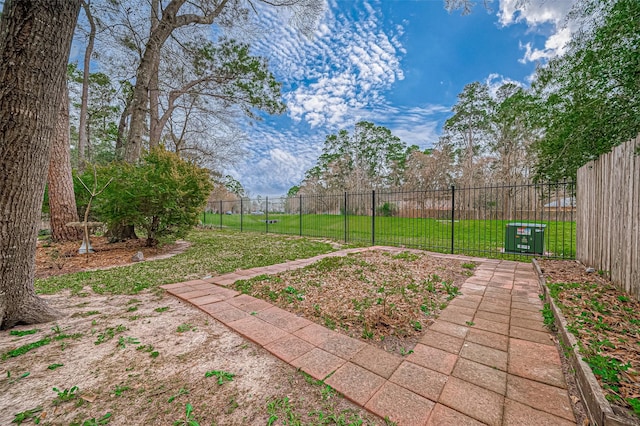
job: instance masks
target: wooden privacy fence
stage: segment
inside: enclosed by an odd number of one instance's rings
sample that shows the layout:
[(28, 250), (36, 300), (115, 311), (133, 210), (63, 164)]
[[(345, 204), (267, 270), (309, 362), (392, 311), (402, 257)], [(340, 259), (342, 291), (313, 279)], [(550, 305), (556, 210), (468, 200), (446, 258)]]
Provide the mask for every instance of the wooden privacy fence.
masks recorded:
[(606, 272), (617, 286), (640, 300), (640, 134), (638, 137), (618, 146), (608, 153), (580, 168), (577, 175), (576, 256), (583, 264)]

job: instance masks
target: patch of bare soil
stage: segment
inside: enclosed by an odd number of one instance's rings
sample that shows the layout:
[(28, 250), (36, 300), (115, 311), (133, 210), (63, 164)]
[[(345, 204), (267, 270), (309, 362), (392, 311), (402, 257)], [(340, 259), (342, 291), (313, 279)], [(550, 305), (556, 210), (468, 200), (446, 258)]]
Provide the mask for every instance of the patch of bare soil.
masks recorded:
[[(9, 425), (21, 413), (28, 418), (27, 410), (32, 410), (41, 425), (78, 425), (109, 416), (109, 425), (171, 425), (178, 421), (186, 421), (185, 407), (191, 403), (193, 419), (204, 425), (259, 425), (278, 418), (273, 424), (283, 424), (286, 416), (298, 418), (305, 423), (318, 422), (319, 416), (352, 419), (362, 419), (365, 424), (385, 424), (381, 420), (354, 406), (321, 384), (317, 384), (259, 347), (245, 340), (202, 312), (159, 291), (139, 293), (135, 297), (94, 295), (87, 287), (84, 298), (67, 293), (44, 297), (68, 315), (55, 322), (0, 332), (0, 424)], [(40, 346), (21, 354), (19, 349), (40, 341)]]
[(432, 257), (422, 253), (405, 252), (395, 255), (382, 251), (366, 251), (342, 257), (328, 257), (307, 267), (275, 275), (266, 275), (236, 282), (235, 289), (268, 301), (326, 327), (386, 350), (405, 354), (415, 346), (421, 334), (453, 297), (459, 293), (459, 288), (471, 273), (472, 265), (453, 260)]
[(36, 252), (36, 279), (82, 271), (108, 268), (133, 263), (132, 257), (138, 252), (142, 252), (145, 260), (171, 253), (185, 247), (185, 243), (169, 244), (157, 247), (145, 247), (145, 239), (129, 240), (123, 242), (109, 243), (107, 238), (101, 237), (91, 237), (91, 244), (95, 253), (83, 254), (78, 253), (81, 242), (54, 243), (43, 241), (39, 242)]
[(640, 416), (640, 316), (640, 302), (616, 288), (602, 275), (594, 272), (587, 273), (584, 266), (576, 262), (543, 260), (540, 264), (551, 292), (567, 320), (569, 330), (576, 336), (580, 343), (585, 362), (590, 365), (604, 392), (605, 396), (611, 403), (630, 409)]

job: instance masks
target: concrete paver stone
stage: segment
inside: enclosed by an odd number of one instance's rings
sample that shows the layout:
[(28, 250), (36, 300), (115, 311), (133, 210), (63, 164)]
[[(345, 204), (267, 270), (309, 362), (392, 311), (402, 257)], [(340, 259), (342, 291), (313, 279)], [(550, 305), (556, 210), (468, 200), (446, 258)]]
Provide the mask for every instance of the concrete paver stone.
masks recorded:
[(414, 349), (414, 352), (406, 358), (409, 361), (419, 365), (444, 374), (450, 374), (454, 366), (458, 356), (442, 350), (420, 344), (417, 344)]
[(302, 370), (313, 377), (318, 380), (323, 380), (331, 373), (339, 368), (347, 362), (345, 360), (329, 353), (318, 348), (314, 348), (314, 349), (295, 359), (291, 363), (292, 365)]
[(503, 426), (527, 426), (531, 425), (542, 426), (575, 426), (575, 423), (542, 411), (537, 410), (524, 404), (522, 404), (507, 398), (505, 401)]
[(566, 390), (509, 374), (507, 380), (507, 398), (511, 399), (539, 410), (575, 422), (572, 406)]
[(445, 425), (466, 426), (481, 426), (484, 424), (442, 404), (436, 404), (428, 421), (427, 426), (441, 426)]
[(331, 386), (346, 397), (377, 415), (403, 425), (539, 425), (568, 426), (575, 422), (557, 349), (542, 321), (538, 279), (529, 265), (516, 262), (436, 254), (432, 256), (477, 263), (476, 271), (461, 287), (462, 292), (425, 331), (409, 356), (401, 357), (328, 329), (264, 301), (226, 287), (239, 280), (267, 273), (276, 273), (303, 267), (330, 256), (343, 256), (356, 251), (383, 250), (393, 254), (407, 251), (401, 248), (371, 247), (350, 249), (270, 266), (241, 270), (229, 274), (160, 286), (171, 294), (194, 305), (284, 361)]
[(270, 308), (257, 312), (257, 317), (290, 333), (294, 332), (313, 323), (306, 319), (284, 310), (277, 307), (271, 306)]
[(473, 324), (470, 328), (474, 328), (498, 334), (508, 335), (509, 331), (509, 325), (502, 322), (498, 322), (486, 319), (476, 317), (472, 320)]
[(509, 337), (506, 335), (499, 334), (486, 331), (475, 328), (471, 328), (467, 335), (466, 341), (469, 342), (475, 343), (502, 351), (507, 352), (509, 345)]
[(438, 319), (433, 324), (429, 326), (429, 330), (437, 331), (437, 332), (460, 338), (464, 338), (467, 334), (469, 327), (463, 326)]
[(279, 328), (272, 325), (250, 315), (249, 317), (227, 323), (227, 325), (249, 339), (263, 346), (288, 335), (289, 334)]
[(496, 349), (470, 342), (466, 342), (463, 347), (460, 353), (461, 357), (495, 368), (505, 371), (507, 370), (507, 353)]
[(362, 406), (366, 404), (373, 395), (387, 380), (353, 363), (347, 362), (324, 382), (332, 387), (349, 399)]
[(289, 334), (264, 346), (264, 348), (279, 358), (288, 363), (314, 349), (314, 346), (295, 336)]
[(433, 408), (435, 403), (391, 382), (386, 382), (379, 391), (374, 394), (374, 395), (364, 407), (383, 418), (387, 417), (399, 426), (421, 426), (425, 425)]
[(452, 373), (453, 376), (502, 395), (506, 395), (506, 387), (507, 373), (503, 371), (466, 359), (460, 357)]
[(510, 337), (534, 342), (546, 345), (553, 346), (555, 345), (549, 332), (544, 332), (532, 330), (511, 325), (509, 333)]
[(388, 379), (404, 360), (401, 358), (383, 350), (374, 347), (369, 345), (367, 345), (356, 353), (350, 360), (350, 362), (354, 363), (386, 379)]
[(431, 329), (427, 329), (420, 338), (419, 342), (425, 345), (440, 349), (454, 354), (458, 354), (464, 342), (464, 339), (459, 338), (445, 334), (440, 333)]
[(407, 361), (402, 363), (390, 378), (390, 381), (416, 393), (435, 402), (437, 401), (448, 378), (447, 375), (425, 368)]
[(500, 426), (502, 421), (502, 412), (504, 401), (503, 396), (455, 377), (450, 377), (445, 386), (442, 392), (439, 402), (464, 414), (475, 419), (492, 426)]

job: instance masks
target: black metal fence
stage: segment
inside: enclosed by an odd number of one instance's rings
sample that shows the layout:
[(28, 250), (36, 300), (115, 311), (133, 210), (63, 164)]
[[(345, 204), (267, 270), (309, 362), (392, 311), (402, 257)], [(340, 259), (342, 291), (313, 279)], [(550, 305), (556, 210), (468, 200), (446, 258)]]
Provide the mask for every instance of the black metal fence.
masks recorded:
[(202, 223), (209, 226), (250, 231), (328, 238), (361, 245), (388, 245), (415, 248), (441, 252), (493, 257), (543, 256), (552, 258), (575, 259), (575, 186), (573, 182), (538, 184), (494, 185), (471, 187), (453, 187), (439, 190), (417, 191), (376, 191), (353, 193), (310, 195), (301, 194), (293, 197), (261, 197), (211, 201), (202, 217)]

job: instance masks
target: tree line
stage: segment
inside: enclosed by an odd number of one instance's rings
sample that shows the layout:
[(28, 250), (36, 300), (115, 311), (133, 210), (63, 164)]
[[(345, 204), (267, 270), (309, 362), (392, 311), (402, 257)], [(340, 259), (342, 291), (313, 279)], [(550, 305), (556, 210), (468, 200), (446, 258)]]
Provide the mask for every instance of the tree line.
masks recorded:
[(408, 146), (386, 128), (369, 122), (358, 122), (351, 131), (345, 129), (326, 137), (322, 153), (315, 166), (308, 170), (301, 184), (290, 189), (289, 196), (301, 193), (318, 195), (346, 191), (380, 189), (420, 191), (446, 188), (451, 185), (480, 186), (490, 183), (514, 184), (531, 181), (575, 180), (578, 168), (619, 144), (636, 136), (640, 130), (640, 3), (635, 0), (600, 1), (580, 0), (574, 7), (572, 19), (580, 25), (565, 54), (537, 67), (530, 88), (510, 81), (493, 88), (489, 82), (472, 82), (465, 86), (444, 125), (442, 135), (431, 149), (421, 150), (416, 146)]

